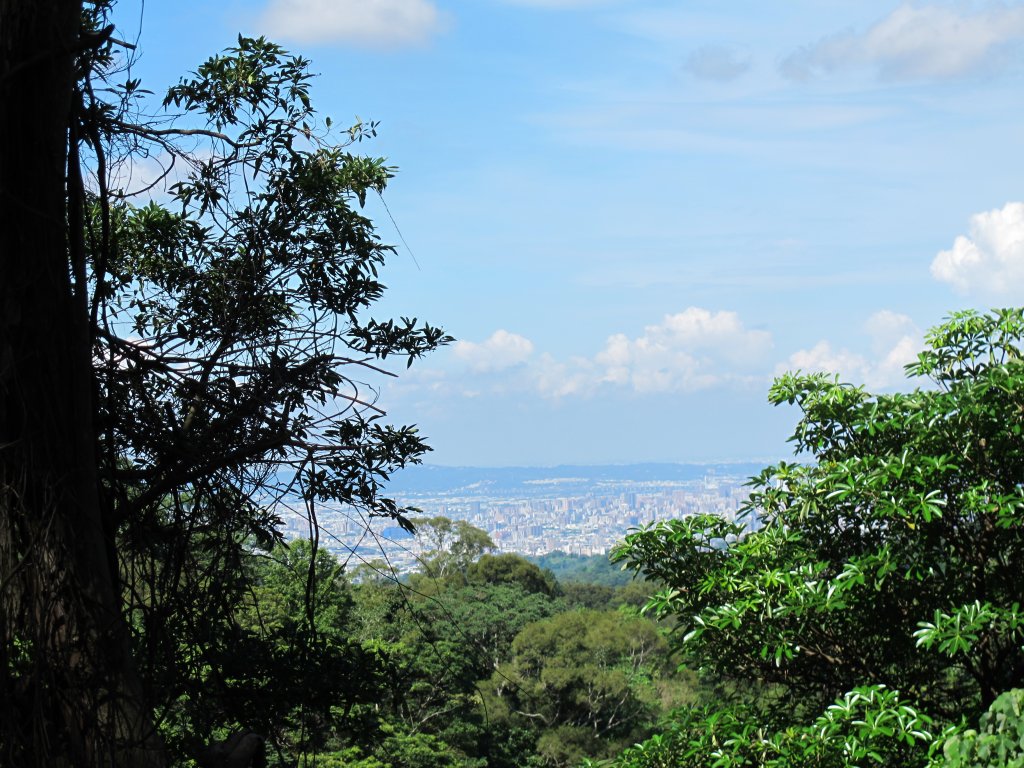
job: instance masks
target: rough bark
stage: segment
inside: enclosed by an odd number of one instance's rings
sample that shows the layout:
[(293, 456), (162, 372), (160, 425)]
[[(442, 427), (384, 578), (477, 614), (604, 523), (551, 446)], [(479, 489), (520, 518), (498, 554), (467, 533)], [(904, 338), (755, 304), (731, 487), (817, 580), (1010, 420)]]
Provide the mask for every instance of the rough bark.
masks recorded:
[(115, 575), (106, 544), (111, 533), (103, 531), (98, 494), (93, 423), (91, 358), (87, 322), (73, 293), (68, 263), (66, 193), (69, 121), (81, 0), (0, 0), (0, 669), (0, 765), (157, 766), (164, 761), (142, 702), (130, 655), (127, 628), (120, 614)]

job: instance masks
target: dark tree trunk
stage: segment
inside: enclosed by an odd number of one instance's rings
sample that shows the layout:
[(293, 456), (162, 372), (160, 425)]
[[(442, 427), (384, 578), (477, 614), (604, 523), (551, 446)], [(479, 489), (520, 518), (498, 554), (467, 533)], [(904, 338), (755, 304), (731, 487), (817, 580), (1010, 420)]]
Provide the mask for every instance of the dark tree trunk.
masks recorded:
[(81, 16), (81, 0), (0, 0), (0, 672), (0, 765), (135, 766), (162, 765), (163, 757), (142, 704), (129, 650), (127, 628), (120, 614), (114, 565), (110, 560), (99, 507), (93, 423), (91, 358), (87, 319), (72, 292), (67, 243), (66, 183), (69, 121), (74, 79), (74, 58)]

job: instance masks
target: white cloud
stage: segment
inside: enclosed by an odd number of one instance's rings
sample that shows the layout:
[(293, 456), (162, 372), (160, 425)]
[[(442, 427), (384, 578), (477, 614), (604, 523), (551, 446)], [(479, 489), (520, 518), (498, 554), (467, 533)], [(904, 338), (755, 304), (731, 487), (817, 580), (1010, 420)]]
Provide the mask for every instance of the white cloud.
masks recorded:
[(567, 361), (559, 361), (547, 354), (543, 354), (532, 372), (530, 385), (546, 397), (557, 398), (569, 396), (590, 394), (594, 392), (600, 379), (595, 375), (595, 370), (592, 360), (575, 356)]
[(261, 24), (271, 36), (308, 43), (344, 42), (367, 46), (391, 46), (422, 43), (441, 28), (442, 16), (432, 0), (272, 0), (261, 18)]
[(914, 360), (923, 346), (923, 333), (908, 316), (886, 310), (882, 310), (872, 315), (863, 326), (869, 343), (870, 356), (844, 348), (836, 349), (826, 340), (820, 341), (811, 348), (797, 351), (776, 367), (776, 375), (791, 371), (835, 373), (851, 382), (864, 384), (871, 389), (889, 388), (900, 384), (905, 378), (904, 366)]
[(478, 372), (497, 371), (521, 364), (531, 356), (534, 346), (530, 340), (520, 335), (503, 330), (497, 330), (488, 339), (479, 343), (458, 340), (453, 346), (453, 352), (456, 357), (468, 364), (471, 369)]
[(799, 350), (791, 355), (786, 362), (777, 367), (777, 372), (782, 373), (787, 371), (822, 372), (846, 374), (852, 371), (859, 372), (866, 368), (867, 363), (864, 357), (853, 353), (846, 349), (834, 350), (828, 341), (822, 340), (809, 349)]
[(984, 11), (973, 13), (936, 5), (905, 3), (864, 32), (848, 32), (829, 37), (792, 54), (782, 62), (781, 69), (787, 77), (801, 79), (846, 68), (865, 66), (877, 69), (882, 77), (890, 79), (946, 79), (971, 74), (1000, 64), (1008, 49), (1024, 40), (1024, 7), (996, 5)]
[(970, 220), (970, 235), (957, 237), (951, 249), (939, 252), (931, 264), (931, 274), (935, 279), (948, 283), (961, 293), (975, 294), (994, 299), (1009, 297), (1018, 302), (1024, 286), (1024, 202), (1010, 202), (1002, 208), (973, 215)]
[(632, 339), (623, 333), (608, 337), (604, 349), (593, 358), (593, 373), (600, 383), (628, 387), (639, 393), (686, 392), (707, 388), (740, 377), (740, 372), (749, 368), (750, 362), (760, 357), (772, 344), (771, 335), (765, 331), (746, 329), (735, 312), (722, 311), (715, 313), (702, 308), (691, 307), (680, 313), (665, 316), (660, 324), (646, 326), (641, 336)]
[[(646, 326), (639, 335), (612, 334), (595, 355), (557, 358), (548, 353), (536, 354), (534, 344), (523, 336), (500, 329), (482, 342), (457, 342), (452, 348), (453, 358), (462, 364), (461, 370), (434, 371), (429, 379), (404, 381), (410, 388), (470, 398), (483, 395), (504, 396), (514, 393), (535, 393), (554, 400), (624, 391), (640, 395), (684, 394), (715, 388), (766, 388), (770, 380), (773, 340), (770, 331), (747, 328), (736, 312), (690, 307), (681, 312), (664, 316), (660, 322)], [(835, 348), (827, 339), (794, 353), (775, 368), (775, 375), (794, 370), (831, 372), (874, 389), (886, 389), (905, 381), (904, 366), (913, 361), (923, 346), (923, 333), (908, 316), (884, 309), (870, 316), (863, 325), (864, 349)]]
[(909, 316), (888, 310), (882, 310), (871, 315), (865, 323), (864, 328), (871, 342), (872, 351), (876, 354), (891, 349), (903, 340), (909, 337), (921, 337), (921, 331)]
[(537, 355), (530, 339), (501, 329), (482, 342), (457, 341), (452, 348), (453, 357), (465, 366), (462, 372), (444, 375), (451, 392), (505, 394), (517, 391), (533, 392), (553, 399), (594, 395), (603, 390), (625, 390), (640, 394), (691, 392), (717, 386), (743, 386), (755, 380), (762, 386), (767, 384), (766, 355), (773, 345), (770, 332), (746, 328), (736, 313), (691, 307), (679, 313), (667, 315), (658, 323), (644, 327), (642, 335), (612, 334), (596, 355), (557, 358), (547, 353)]
[(687, 58), (684, 67), (689, 73), (701, 79), (720, 82), (727, 82), (735, 79), (750, 69), (750, 59), (741, 56), (735, 51), (727, 47), (721, 46), (705, 46), (695, 51)]

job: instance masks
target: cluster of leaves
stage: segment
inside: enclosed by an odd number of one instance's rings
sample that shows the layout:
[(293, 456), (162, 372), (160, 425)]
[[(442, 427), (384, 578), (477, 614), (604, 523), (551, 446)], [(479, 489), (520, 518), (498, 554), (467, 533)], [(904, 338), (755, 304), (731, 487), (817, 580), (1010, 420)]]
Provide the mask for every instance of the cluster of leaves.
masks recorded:
[(1013, 689), (1000, 695), (981, 719), (979, 729), (956, 730), (947, 737), (942, 745), (942, 765), (946, 768), (980, 768), (984, 766), (997, 765), (1006, 768), (1022, 768), (1024, 764), (1024, 690)]
[[(392, 171), (379, 159), (359, 157), (314, 135), (307, 62), (263, 40), (240, 38), (237, 46), (203, 64), (194, 78), (171, 89), (164, 103), (181, 109), (178, 121), (205, 117), (204, 128), (162, 129), (133, 125), (139, 135), (157, 138), (174, 132), (207, 137), (211, 145), (187, 154), (163, 141), (169, 156), (188, 163), (187, 175), (170, 186), (170, 200), (138, 207), (122, 195), (95, 199), (86, 221), (89, 268), (96, 298), (96, 361), (101, 395), (105, 478), (115, 520), (131, 524), (182, 489), (191, 490), (188, 509), (198, 511), (203, 503), (216, 507), (219, 523), (233, 515), (249, 522), (247, 533), (266, 536), (273, 520), (254, 516), (254, 508), (295, 490), (306, 500), (341, 502), (369, 512), (401, 517), (401, 512), (378, 492), (391, 470), (417, 458), (426, 448), (413, 428), (397, 429), (380, 424), (381, 413), (360, 396), (360, 379), (381, 371), (373, 362), (396, 354), (410, 361), (449, 339), (438, 329), (412, 321), (378, 321), (363, 315), (384, 292), (377, 274), (391, 248), (380, 243), (370, 220), (357, 211), (368, 190), (382, 191)], [(98, 117), (101, 131), (128, 131), (123, 120)]]
[(492, 681), (491, 708), (496, 717), (524, 728), (543, 726), (535, 751), (549, 765), (573, 765), (586, 756), (609, 755), (643, 735), (666, 702), (682, 703), (692, 692), (685, 682), (671, 679), (670, 653), (665, 639), (656, 625), (632, 613), (583, 609), (565, 612), (526, 627), (513, 641), (510, 661), (498, 667)]
[(929, 348), (907, 369), (911, 378), (929, 383), (911, 392), (875, 396), (825, 375), (790, 374), (779, 379), (771, 391), (772, 402), (794, 404), (804, 413), (792, 438), (798, 451), (813, 458), (813, 463), (773, 465), (756, 478), (745, 514), (754, 531), (744, 534), (744, 525), (706, 516), (655, 524), (628, 536), (614, 557), (664, 586), (647, 605), (657, 616), (677, 622), (676, 648), (687, 664), (712, 674), (768, 686), (774, 695), (758, 700), (751, 717), (742, 709), (683, 713), (659, 740), (630, 749), (616, 766), (662, 765), (670, 753), (674, 765), (922, 765), (940, 756), (964, 721), (975, 721), (1002, 693), (1024, 684), (1024, 654), (1019, 601), (1024, 582), (1019, 564), (1024, 554), (1024, 367), (1020, 352), (1024, 337), (1024, 310), (1012, 309), (983, 314), (963, 311), (928, 334)]
[(618, 768), (654, 768), (710, 766), (714, 768), (794, 768), (798, 766), (833, 768), (868, 765), (888, 766), (914, 764), (931, 746), (935, 737), (932, 720), (904, 702), (898, 693), (880, 685), (860, 686), (847, 693), (811, 722), (779, 728), (769, 726), (757, 708), (739, 703), (727, 708), (715, 705), (679, 710), (667, 717), (662, 731), (644, 742), (634, 744), (611, 761), (587, 761), (586, 767), (611, 766)]

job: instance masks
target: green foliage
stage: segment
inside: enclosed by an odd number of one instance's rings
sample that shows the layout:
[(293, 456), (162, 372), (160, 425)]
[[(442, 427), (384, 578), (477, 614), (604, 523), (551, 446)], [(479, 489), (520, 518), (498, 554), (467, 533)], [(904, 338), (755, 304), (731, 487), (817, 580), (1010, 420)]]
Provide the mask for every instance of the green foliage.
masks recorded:
[[(577, 608), (599, 610), (610, 608), (614, 599), (616, 591), (613, 587), (597, 584), (592, 584), (584, 582), (565, 582), (562, 586), (562, 596), (567, 605)], [(646, 602), (647, 590), (643, 590), (644, 602)]]
[(636, 579), (617, 587), (574, 581), (562, 583), (560, 587), (562, 601), (569, 607), (598, 610), (617, 609), (625, 606), (637, 611), (647, 603), (652, 586), (642, 579)]
[(341, 637), (349, 620), (352, 602), (342, 566), (330, 552), (318, 548), (314, 554), (311, 542), (300, 539), (278, 547), (266, 555), (259, 555), (252, 561), (253, 577), (248, 598), (241, 607), (240, 623), (278, 634), (305, 632), (320, 636)]
[(613, 611), (568, 611), (526, 626), (513, 642), (511, 661), (498, 667), (492, 679), (488, 706), (494, 719), (535, 732), (537, 754), (549, 765), (573, 765), (586, 755), (608, 754), (642, 734), (666, 700), (679, 704), (693, 694), (686, 682), (669, 680), (670, 660), (668, 645), (654, 624), (643, 618)]
[(1024, 690), (1014, 689), (1000, 695), (981, 719), (979, 730), (954, 731), (944, 742), (942, 752), (943, 761), (938, 763), (945, 768), (980, 768), (997, 765), (1006, 768), (1022, 768), (1024, 764), (1024, 718), (1021, 713), (1024, 708)]
[(1013, 637), (1020, 635), (1024, 620), (1020, 612), (1019, 604), (1015, 602), (1006, 607), (976, 600), (970, 604), (952, 609), (946, 612), (937, 609), (932, 622), (919, 622), (919, 629), (914, 633), (918, 645), (928, 649), (935, 648), (941, 653), (954, 658), (961, 654), (969, 655), (986, 636), (997, 635)]
[(480, 710), (479, 687), (509, 655), (512, 641), (525, 626), (556, 613), (558, 606), (547, 594), (527, 592), (517, 584), (474, 582), (463, 584), (461, 578), (433, 579), (421, 575), (420, 580), (432, 587), (430, 592), (419, 592), (397, 581), (363, 581), (353, 586), (356, 615), (363, 647), (372, 648), (385, 666), (384, 683), (378, 693), (376, 708), (397, 732), (430, 734), (444, 742), (449, 753), (469, 766), (475, 755), (489, 757), (491, 765), (500, 765), (494, 758), (495, 750), (518, 749), (519, 742), (508, 731), (497, 732), (485, 723), (490, 713)]
[(550, 597), (556, 595), (559, 590), (556, 579), (550, 571), (545, 571), (525, 558), (511, 553), (496, 555), (485, 554), (467, 568), (466, 577), (470, 583), (501, 584), (516, 585), (526, 592), (543, 594)]
[(660, 733), (625, 750), (612, 761), (586, 762), (585, 766), (615, 768), (799, 768), (806, 766), (821, 768), (864, 768), (868, 766), (921, 765), (934, 738), (931, 720), (903, 702), (897, 693), (882, 686), (864, 686), (850, 692), (831, 705), (811, 723), (775, 730), (765, 726), (750, 708), (740, 706), (728, 709), (712, 706), (677, 711), (664, 723)]
[[(396, 759), (381, 733), (429, 736), (438, 754), (460, 766), (486, 765), (495, 768), (574, 764), (588, 755), (607, 754), (647, 733), (662, 708), (693, 699), (695, 685), (692, 676), (673, 677), (667, 642), (653, 622), (625, 612), (580, 612), (566, 607), (551, 576), (519, 556), (482, 554), (479, 547), (463, 572), (450, 568), (446, 576), (411, 574), (407, 583), (364, 574), (351, 586), (357, 636), (364, 649), (371, 649), (385, 669), (374, 706), (378, 732), (359, 748), (385, 762)], [(447, 534), (446, 547), (454, 550), (458, 526), (446, 520), (425, 529)], [(528, 670), (538, 665), (545, 667), (539, 677)]]
[(468, 568), (485, 553), (495, 549), (495, 545), (487, 533), (464, 520), (452, 520), (442, 515), (431, 518), (422, 518), (413, 520), (417, 534), (425, 543), (425, 550), (423, 554), (424, 572), (431, 577), (442, 578), (452, 575), (464, 578)]
[[(647, 606), (655, 615), (677, 621), (676, 647), (687, 664), (715, 675), (776, 684), (782, 696), (759, 718), (772, 754), (719, 765), (860, 764), (915, 765), (927, 758), (935, 724), (978, 716), (1002, 691), (1022, 685), (1024, 673), (1019, 597), (1022, 592), (1024, 442), (1024, 369), (1020, 355), (1024, 318), (1021, 309), (987, 313), (961, 312), (928, 334), (929, 347), (907, 371), (911, 376), (932, 380), (928, 388), (878, 396), (824, 375), (787, 374), (771, 389), (771, 402), (797, 405), (803, 413), (792, 440), (814, 463), (775, 465), (757, 477), (743, 514), (760, 524), (748, 534), (743, 523), (706, 516), (655, 524), (628, 536), (613, 558), (663, 585)], [(786, 757), (799, 744), (804, 758)]]
[(164, 736), (179, 753), (196, 753), (196, 733), (228, 732), (242, 726), (268, 738), (278, 752), (296, 757), (320, 751), (338, 742), (348, 730), (367, 726), (359, 705), (374, 701), (384, 671), (377, 657), (349, 638), (353, 602), (336, 558), (321, 550), (315, 556), (310, 542), (298, 541), (249, 562), (249, 590), (234, 607), (233, 620), (207, 615), (198, 617), (218, 634), (218, 642), (184, 648), (185, 657), (195, 668), (198, 683), (179, 682), (188, 691), (167, 707)]
[(542, 591), (531, 592), (516, 584), (471, 584), (463, 588), (450, 590), (428, 609), (427, 615), (433, 615), (434, 622), (443, 627), (448, 624), (450, 631), (456, 635), (470, 657), (480, 678), (486, 678), (503, 661), (507, 659), (514, 639), (527, 626), (557, 613), (560, 606)]
[(849, 693), (832, 705), (809, 726), (795, 727), (771, 734), (729, 711), (693, 718), (693, 712), (684, 713), (662, 734), (625, 751), (612, 765), (622, 768), (657, 766), (763, 766), (767, 768), (798, 768), (802, 766), (827, 766), (837, 768), (902, 765), (960, 768), (988, 766), (1024, 767), (1024, 720), (1021, 716), (1023, 694), (1018, 688), (1000, 695), (982, 717), (978, 731), (953, 724), (939, 733), (932, 719), (902, 702), (898, 694), (881, 686), (863, 686)]
[(623, 586), (631, 582), (632, 575), (618, 566), (613, 565), (605, 555), (574, 555), (559, 551), (555, 551), (532, 558), (541, 568), (551, 571), (559, 582), (564, 584), (572, 582), (595, 584), (612, 587)]
[(361, 747), (352, 747), (344, 751), (318, 754), (315, 758), (300, 764), (301, 768), (378, 768), (483, 768), (483, 763), (466, 758), (453, 751), (444, 741), (430, 734), (397, 732), (385, 725), (383, 732), (387, 734), (370, 755)]

